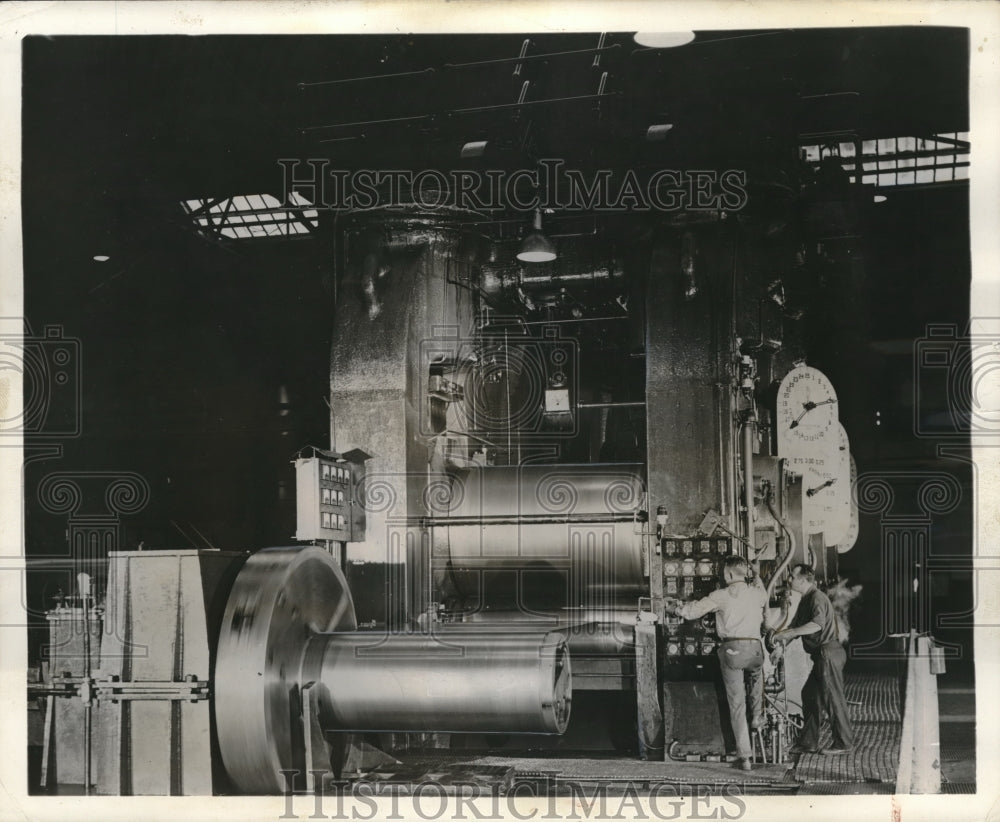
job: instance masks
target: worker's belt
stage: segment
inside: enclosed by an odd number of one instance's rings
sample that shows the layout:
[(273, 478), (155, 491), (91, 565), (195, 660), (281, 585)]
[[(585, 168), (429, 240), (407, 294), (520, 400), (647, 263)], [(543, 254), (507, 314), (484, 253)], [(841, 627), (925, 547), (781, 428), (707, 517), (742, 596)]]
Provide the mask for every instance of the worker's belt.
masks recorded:
[(741, 641), (760, 642), (762, 637), (727, 637), (720, 640), (722, 642), (737, 641)]

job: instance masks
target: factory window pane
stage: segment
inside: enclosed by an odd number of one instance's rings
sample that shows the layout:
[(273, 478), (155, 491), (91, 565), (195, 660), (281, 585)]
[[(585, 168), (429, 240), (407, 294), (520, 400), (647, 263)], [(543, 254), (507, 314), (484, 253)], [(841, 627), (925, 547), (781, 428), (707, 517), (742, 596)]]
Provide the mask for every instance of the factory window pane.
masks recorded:
[(211, 236), (232, 238), (277, 237), (307, 234), (318, 226), (318, 212), (307, 199), (297, 192), (290, 192), (287, 206), (306, 208), (296, 209), (284, 206), (276, 197), (269, 194), (242, 195), (214, 200), (206, 199), (192, 199), (183, 201), (182, 206), (202, 233)]
[[(909, 135), (863, 140), (862, 145), (862, 185), (878, 184), (881, 188), (905, 185), (951, 182), (970, 179), (968, 132), (943, 132), (932, 136)], [(829, 145), (802, 146), (802, 155), (807, 164), (816, 168), (825, 156), (838, 156), (842, 158), (841, 166), (850, 176), (851, 184), (858, 181), (858, 162), (855, 142), (845, 142)], [(912, 169), (927, 170), (923, 174)]]

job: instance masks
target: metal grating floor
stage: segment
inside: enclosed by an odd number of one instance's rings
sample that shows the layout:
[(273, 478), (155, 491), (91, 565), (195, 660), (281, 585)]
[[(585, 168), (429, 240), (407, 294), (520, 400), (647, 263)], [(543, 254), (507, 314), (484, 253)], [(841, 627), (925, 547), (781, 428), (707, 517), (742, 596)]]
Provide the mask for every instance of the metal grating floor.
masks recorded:
[[(446, 783), (453, 777), (491, 784), (502, 784), (520, 780), (536, 780), (558, 793), (571, 783), (604, 785), (613, 792), (630, 784), (637, 790), (654, 783), (672, 783), (680, 786), (740, 784), (747, 794), (791, 793), (810, 794), (892, 794), (895, 789), (901, 728), (898, 680), (889, 674), (848, 674), (845, 685), (856, 737), (854, 750), (846, 756), (829, 757), (818, 754), (800, 755), (795, 763), (756, 767), (746, 774), (725, 763), (697, 762), (642, 762), (631, 757), (541, 756), (499, 756), (484, 752), (467, 754), (428, 752), (422, 755), (407, 754), (408, 766), (382, 768), (379, 779), (419, 781), (419, 774), (432, 774)], [(948, 782), (949, 763), (942, 761), (942, 794), (975, 793), (974, 749), (961, 749), (959, 766), (953, 766), (952, 782)], [(824, 729), (820, 746), (829, 746), (832, 742), (829, 731)]]
[(900, 700), (899, 683), (894, 677), (882, 674), (853, 675), (848, 673), (845, 679), (845, 693), (851, 709), (851, 718), (855, 724), (868, 723), (902, 723)]
[[(896, 783), (901, 728), (898, 681), (886, 675), (855, 675), (847, 674), (845, 686), (855, 733), (855, 747), (848, 755), (831, 757), (820, 754), (804, 754), (799, 757), (795, 770), (795, 779), (804, 783), (832, 783), (866, 785), (871, 789), (878, 783)], [(832, 743), (829, 728), (824, 728), (820, 742), (820, 748), (830, 747)]]
[[(800, 757), (795, 770), (795, 778), (802, 782), (841, 782), (862, 783), (895, 782), (898, 766), (898, 756), (900, 741), (900, 725), (896, 723), (869, 723), (856, 723), (854, 749), (847, 755), (831, 757), (820, 754), (804, 754)], [(820, 744), (821, 748), (832, 746), (832, 740), (828, 730), (824, 730)]]
[(783, 781), (790, 765), (757, 765), (752, 772), (742, 772), (724, 763), (640, 761), (629, 759), (549, 758), (488, 757), (476, 758), (469, 763), (477, 766), (507, 763), (514, 766), (517, 773), (547, 774), (558, 780), (585, 782), (630, 782), (634, 784), (668, 782), (693, 782), (699, 784), (771, 784)]
[(798, 793), (802, 795), (895, 795), (895, 783), (866, 783), (862, 784), (837, 782), (818, 782), (806, 786)]

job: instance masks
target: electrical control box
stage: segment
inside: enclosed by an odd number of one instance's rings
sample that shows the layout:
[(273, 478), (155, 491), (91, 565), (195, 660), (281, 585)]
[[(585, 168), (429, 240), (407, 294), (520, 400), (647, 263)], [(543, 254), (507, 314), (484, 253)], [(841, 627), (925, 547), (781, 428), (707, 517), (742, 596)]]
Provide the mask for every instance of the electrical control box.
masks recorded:
[[(667, 597), (689, 601), (705, 597), (720, 585), (723, 561), (734, 552), (730, 537), (693, 537), (689, 538), (664, 538), (660, 540), (663, 559), (664, 593)], [(718, 644), (713, 614), (709, 614), (699, 620), (685, 621), (678, 617), (668, 617), (665, 626), (666, 641), (665, 646), (668, 662), (681, 658), (702, 657), (713, 657)]]
[(352, 460), (349, 456), (315, 449), (312, 457), (300, 457), (294, 461), (296, 473), (296, 540), (305, 541), (322, 540), (346, 542), (363, 540), (365, 527), (364, 508), (358, 499), (357, 490), (360, 486), (364, 475), (364, 459)]

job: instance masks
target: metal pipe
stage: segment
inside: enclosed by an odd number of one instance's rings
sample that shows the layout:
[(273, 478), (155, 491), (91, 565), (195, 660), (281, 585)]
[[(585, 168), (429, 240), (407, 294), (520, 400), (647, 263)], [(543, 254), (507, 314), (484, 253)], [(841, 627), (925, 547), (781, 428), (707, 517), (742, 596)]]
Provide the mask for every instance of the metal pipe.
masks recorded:
[(788, 549), (777, 565), (767, 585), (767, 591), (769, 598), (773, 593), (774, 589), (780, 576), (788, 565), (795, 552), (796, 545), (794, 536), (784, 520), (779, 516), (772, 505), (770, 497), (767, 497), (767, 507), (775, 520), (785, 532), (788, 538)]
[(565, 637), (557, 633), (504, 634), (456, 630), (444, 635), (384, 635), (359, 632), (316, 635), (310, 640), (303, 663), (304, 679), (318, 682), (321, 726), (328, 730), (357, 731), (487, 732), (560, 734), (565, 730), (569, 718), (571, 698), (570, 662)]
[(612, 44), (607, 46), (588, 49), (581, 49), (558, 52), (552, 52), (529, 55), (523, 52), (518, 57), (493, 59), (463, 63), (446, 63), (443, 68), (449, 69), (479, 67), (493, 65), (500, 65), (508, 63), (517, 63), (550, 59), (550, 58), (592, 54), (597, 55), (621, 49), (619, 44)]
[(518, 281), (522, 285), (557, 285), (564, 282), (587, 281), (602, 281), (612, 279), (620, 279), (623, 275), (622, 269), (599, 268), (589, 271), (580, 271), (568, 273), (544, 274), (528, 274), (523, 271), (519, 273)]
[(604, 408), (646, 407), (646, 401), (610, 401), (608, 402), (591, 402), (577, 403), (575, 407), (584, 409), (591, 408), (595, 408), (599, 409)]
[(610, 92), (612, 93), (579, 95), (528, 101), (520, 101), (512, 103), (454, 109), (448, 112), (449, 115), (482, 113), (492, 111), (523, 108), (573, 102), (577, 103), (600, 99), (606, 97), (615, 97), (620, 96), (620, 92)]
[(645, 512), (624, 512), (609, 514), (605, 513), (557, 514), (491, 515), (476, 516), (424, 517), (418, 521), (425, 527), (447, 527), (470, 526), (588, 523), (618, 523), (645, 520)]
[(349, 78), (307, 82), (303, 81), (298, 83), (298, 88), (302, 90), (314, 87), (327, 86), (369, 81), (395, 79), (406, 77), (427, 76), (435, 74), (435, 68), (426, 68), (421, 70), (355, 77)]
[(92, 754), (92, 669), (90, 623), (90, 578), (85, 572), (78, 575), (81, 598), (84, 634), (83, 638), (84, 664), (83, 674), (86, 690), (86, 699), (84, 705), (84, 794), (89, 796), (91, 792)]
[(629, 315), (613, 315), (615, 316), (586, 317), (563, 319), (528, 321), (523, 322), (524, 326), (544, 325), (565, 324), (591, 322), (606, 321), (613, 321), (626, 320), (630, 319)]
[(753, 434), (756, 420), (751, 407), (743, 426), (742, 436), (743, 454), (743, 476), (746, 538), (748, 545), (756, 553), (754, 526), (753, 468)]

